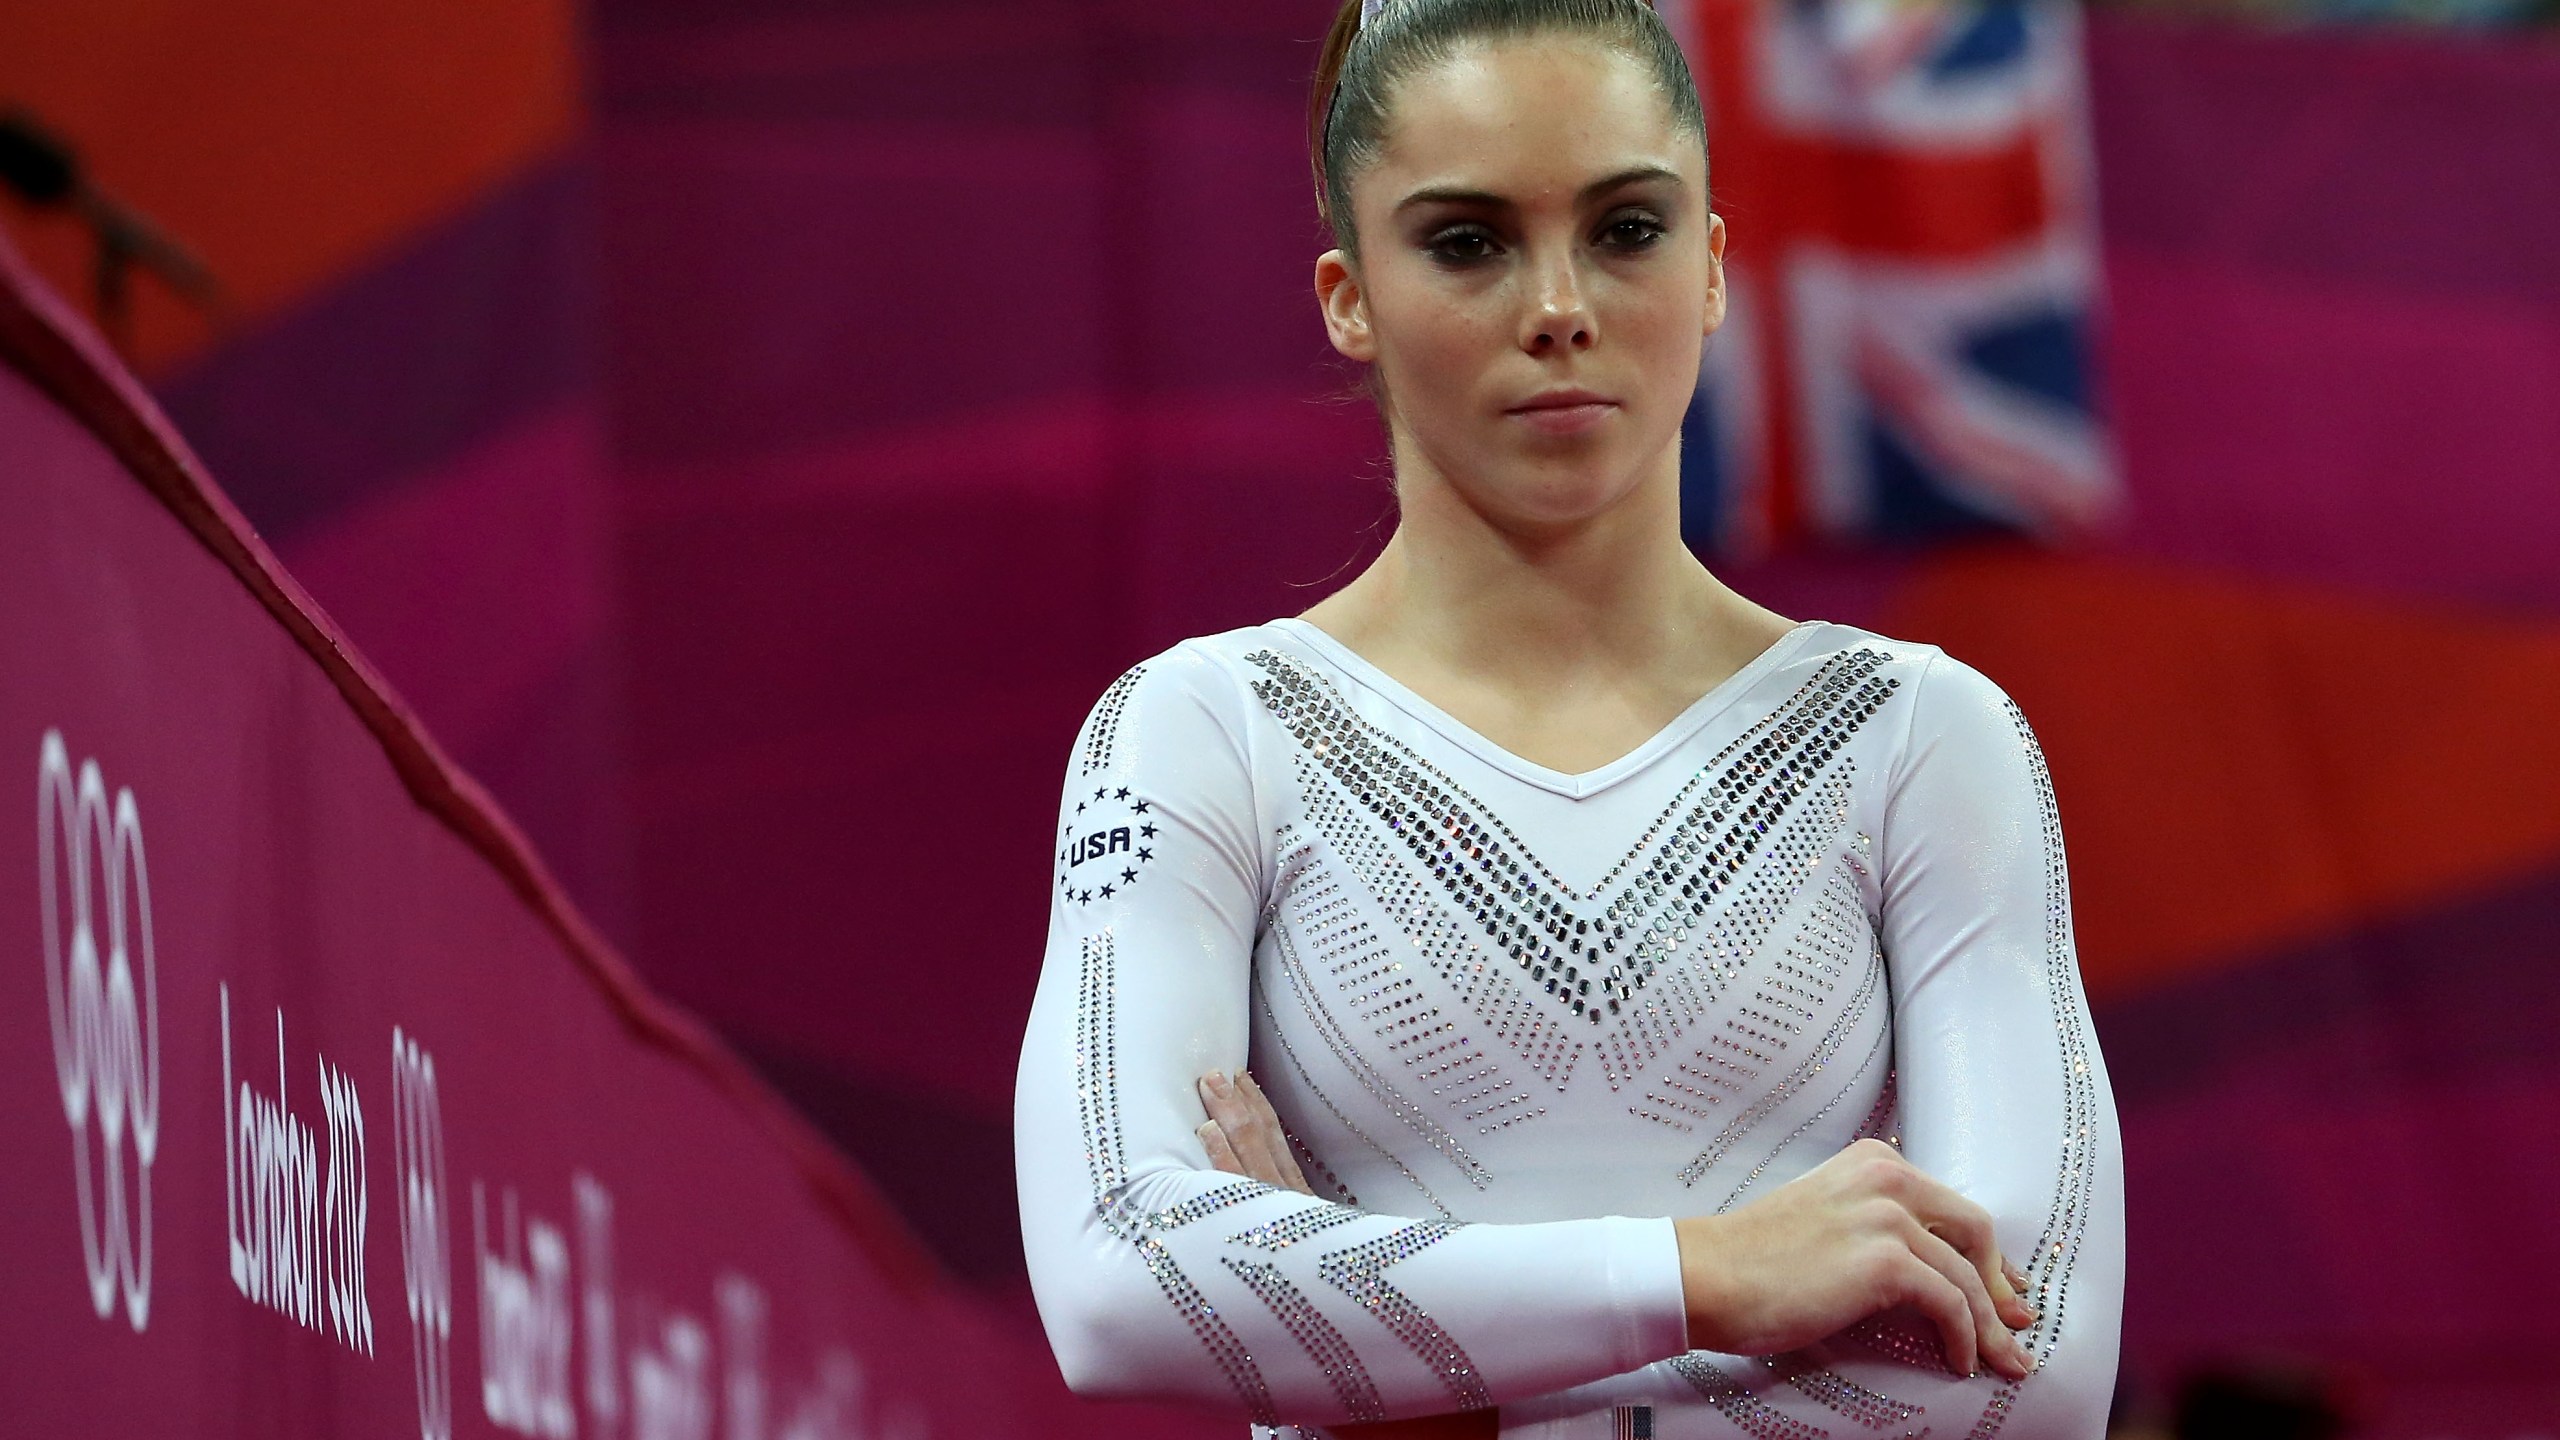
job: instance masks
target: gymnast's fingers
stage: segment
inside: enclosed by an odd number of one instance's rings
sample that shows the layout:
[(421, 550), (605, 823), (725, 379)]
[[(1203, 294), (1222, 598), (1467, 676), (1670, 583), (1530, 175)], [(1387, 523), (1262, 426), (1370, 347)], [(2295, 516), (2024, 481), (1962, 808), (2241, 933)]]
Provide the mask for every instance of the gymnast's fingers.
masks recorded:
[(1915, 1254), (1909, 1254), (1898, 1264), (1898, 1301), (1913, 1306), (1938, 1327), (1949, 1368), (1959, 1374), (1971, 1378), (1978, 1363), (1978, 1333), (1971, 1308), (1960, 1286)]
[(2004, 1257), (1999, 1259), (1997, 1265), (1985, 1272), (1986, 1285), (2001, 1319), (2012, 1329), (2022, 1329), (2033, 1324), (2040, 1313), (2026, 1301), (2017, 1283), (2011, 1279), (2014, 1269)]
[(1975, 1333), (1977, 1357), (2011, 1379), (2023, 1379), (2030, 1367), (2024, 1350), (2005, 1326), (1982, 1279), (1970, 1259), (1940, 1235), (1921, 1228), (1909, 1236), (1913, 1253), (1942, 1275), (1962, 1293)]
[(1204, 1121), (1195, 1131), (1207, 1150), (1212, 1167), (1220, 1171), (1242, 1175), (1249, 1173), (1228, 1142), (1221, 1128), (1215, 1120)]
[(1268, 1127), (1279, 1172), (1283, 1177), (1278, 1183), (1306, 1194), (1314, 1194), (1313, 1190), (1306, 1180), (1290, 1146), (1286, 1130), (1255, 1078), (1249, 1070), (1240, 1070), (1239, 1075), (1242, 1089)]
[[(1980, 1291), (1989, 1314), (2006, 1326), (2022, 1327), (2033, 1322), (2035, 1314), (2020, 1297), (2009, 1277), (2012, 1269), (2000, 1251), (1992, 1217), (1985, 1208), (1905, 1161), (1889, 1190), (1926, 1229), (1963, 1256), (1974, 1276), (1963, 1283), (1969, 1294)], [(1985, 1341), (1996, 1354), (2004, 1348), (2005, 1336)]]
[(2041, 1316), (2041, 1311), (2027, 1298), (2029, 1286), (2026, 1276), (2015, 1263), (2003, 1257), (2001, 1268), (2016, 1308), (2014, 1317), (2009, 1322), (2015, 1329), (2034, 1324)]
[(1276, 1130), (1276, 1119), (1267, 1125), (1243, 1090), (1224, 1071), (1212, 1071), (1200, 1081), (1199, 1090), (1210, 1119), (1222, 1130), (1226, 1143), (1243, 1166), (1239, 1172), (1269, 1184), (1283, 1185), (1287, 1183), (1272, 1152), (1272, 1132)]
[[(1942, 1219), (1926, 1223), (1929, 1230), (1956, 1250), (1970, 1264), (1995, 1318), (2011, 1328), (2022, 1328), (2034, 1321), (2035, 1313), (2024, 1303), (2008, 1277), (2011, 1268), (2000, 1251), (1990, 1213), (1978, 1204), (1931, 1181), (1927, 1185), (1943, 1192), (1934, 1198)], [(2006, 1343), (2006, 1335), (1985, 1342), (1990, 1349), (1998, 1350)]]

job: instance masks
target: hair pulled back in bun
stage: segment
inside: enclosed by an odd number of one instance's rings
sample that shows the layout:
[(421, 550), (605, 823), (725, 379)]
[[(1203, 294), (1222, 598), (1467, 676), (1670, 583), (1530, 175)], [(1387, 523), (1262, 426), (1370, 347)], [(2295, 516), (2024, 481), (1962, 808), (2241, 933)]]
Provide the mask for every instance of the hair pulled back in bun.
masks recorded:
[(1363, 24), (1363, 0), (1344, 0), (1321, 51), (1309, 112), (1309, 144), (1319, 210), (1340, 247), (1356, 255), (1357, 239), (1349, 195), (1352, 178), (1374, 160), (1386, 132), (1394, 89), (1406, 77), (1453, 57), (1468, 42), (1551, 34), (1585, 37), (1609, 45), (1649, 68), (1678, 122), (1705, 143), (1705, 114), (1687, 59), (1673, 34), (1647, 0), (1388, 0)]

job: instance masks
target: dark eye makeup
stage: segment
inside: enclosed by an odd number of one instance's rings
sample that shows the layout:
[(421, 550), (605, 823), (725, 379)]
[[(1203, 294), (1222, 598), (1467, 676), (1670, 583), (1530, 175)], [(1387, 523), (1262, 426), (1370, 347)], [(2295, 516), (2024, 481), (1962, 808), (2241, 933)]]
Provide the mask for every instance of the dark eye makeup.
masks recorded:
[[(1419, 247), (1435, 262), (1452, 269), (1465, 268), (1492, 258), (1503, 246), (1494, 230), (1479, 222), (1460, 222), (1431, 229), (1423, 238)], [(1667, 234), (1670, 226), (1655, 212), (1645, 207), (1622, 207), (1602, 220), (1592, 239), (1597, 246), (1627, 255), (1649, 250)]]

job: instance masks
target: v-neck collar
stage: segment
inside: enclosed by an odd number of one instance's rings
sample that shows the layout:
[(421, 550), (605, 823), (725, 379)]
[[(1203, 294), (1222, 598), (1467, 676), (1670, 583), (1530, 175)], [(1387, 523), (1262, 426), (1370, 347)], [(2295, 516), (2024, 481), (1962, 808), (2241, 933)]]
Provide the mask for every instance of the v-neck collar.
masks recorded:
[(1748, 662), (1698, 697), (1662, 728), (1622, 756), (1590, 771), (1567, 773), (1535, 763), (1500, 746), (1382, 670), (1312, 623), (1294, 615), (1269, 622), (1318, 652), (1338, 670), (1485, 763), (1532, 786), (1575, 800), (1591, 796), (1646, 767), (1668, 750), (1677, 747), (1786, 660), (1828, 621), (1802, 620)]

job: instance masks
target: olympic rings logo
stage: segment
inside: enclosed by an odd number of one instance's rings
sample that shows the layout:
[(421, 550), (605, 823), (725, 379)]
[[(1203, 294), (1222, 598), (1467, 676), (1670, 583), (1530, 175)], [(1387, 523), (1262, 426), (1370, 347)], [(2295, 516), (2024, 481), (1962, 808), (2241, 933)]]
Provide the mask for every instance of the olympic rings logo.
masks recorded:
[(422, 1440), (451, 1440), (453, 1429), (451, 1385), (452, 1276), (445, 1218), (449, 1210), (440, 1104), (433, 1056), (395, 1027), (392, 1040), (394, 1139), (400, 1233), (407, 1311), (411, 1322)]
[[(49, 729), (41, 739), (37, 804), (39, 885), (48, 1006), (61, 1100), (72, 1135), (81, 1236), (91, 1299), (98, 1318), (111, 1317), (119, 1291), (133, 1331), (147, 1326), (151, 1280), (150, 1172), (156, 1153), (161, 1092), (155, 961), (147, 865), (138, 809), (130, 788), (119, 788), (110, 802), (99, 765), (87, 758), (74, 773), (61, 732)], [(132, 1136), (136, 1179), (128, 1194), (122, 1151), (128, 1130)], [(93, 1115), (99, 1136), (99, 1179), (92, 1181), (89, 1137)], [(132, 962), (139, 952), (143, 986), (137, 998)], [(106, 944), (102, 958), (98, 937), (103, 920)]]

